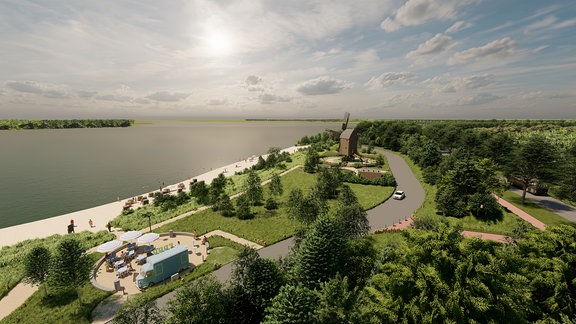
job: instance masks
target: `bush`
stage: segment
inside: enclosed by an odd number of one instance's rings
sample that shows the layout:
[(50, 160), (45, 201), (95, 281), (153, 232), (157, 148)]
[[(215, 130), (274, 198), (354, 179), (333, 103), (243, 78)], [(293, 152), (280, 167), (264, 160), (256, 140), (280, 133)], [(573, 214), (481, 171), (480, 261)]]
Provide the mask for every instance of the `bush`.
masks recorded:
[(266, 201), (265, 205), (264, 207), (268, 210), (274, 210), (278, 208), (278, 205), (276, 201), (272, 198), (268, 198)]

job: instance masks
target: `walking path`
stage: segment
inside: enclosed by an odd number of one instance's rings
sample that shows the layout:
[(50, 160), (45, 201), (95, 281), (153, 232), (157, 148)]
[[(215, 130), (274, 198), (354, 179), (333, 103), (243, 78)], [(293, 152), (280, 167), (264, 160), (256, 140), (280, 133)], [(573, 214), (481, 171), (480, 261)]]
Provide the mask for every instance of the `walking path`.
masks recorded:
[(493, 195), (497, 202), (504, 207), (521, 218), (540, 230), (545, 230), (547, 226), (542, 222), (530, 215), (514, 205), (496, 195)]

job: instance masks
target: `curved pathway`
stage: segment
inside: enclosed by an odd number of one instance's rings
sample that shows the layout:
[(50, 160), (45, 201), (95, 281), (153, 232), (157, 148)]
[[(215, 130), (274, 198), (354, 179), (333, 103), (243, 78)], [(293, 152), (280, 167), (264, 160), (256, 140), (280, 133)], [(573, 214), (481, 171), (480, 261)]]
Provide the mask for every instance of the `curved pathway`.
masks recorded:
[(404, 159), (400, 155), (386, 151), (377, 149), (375, 151), (386, 156), (390, 168), (397, 182), (397, 190), (401, 190), (405, 191), (406, 197), (402, 200), (389, 199), (367, 212), (367, 216), (373, 232), (384, 229), (406, 220), (411, 217), (414, 211), (420, 207), (424, 200), (425, 196), (425, 192), (420, 183), (417, 179)]

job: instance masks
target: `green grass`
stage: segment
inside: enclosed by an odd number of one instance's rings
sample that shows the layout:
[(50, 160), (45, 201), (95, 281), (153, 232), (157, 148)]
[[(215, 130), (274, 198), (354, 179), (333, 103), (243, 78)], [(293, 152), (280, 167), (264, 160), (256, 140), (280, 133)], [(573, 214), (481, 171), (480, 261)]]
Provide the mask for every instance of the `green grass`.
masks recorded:
[[(82, 305), (78, 302), (76, 290), (68, 290), (61, 292), (53, 292), (48, 288), (49, 296), (45, 298), (44, 288), (40, 287), (26, 302), (8, 316), (3, 319), (0, 323), (91, 323), (91, 312), (99, 303), (108, 297), (111, 294), (94, 288), (89, 282), (81, 288)], [(100, 258), (103, 254), (99, 253), (93, 253), (89, 255), (93, 262)]]
[[(46, 246), (50, 251), (54, 251), (57, 245), (64, 236), (56, 234), (46, 238), (26, 240), (10, 246), (6, 246), (0, 249), (0, 299), (4, 296), (15, 286), (20, 282), (24, 275), (24, 261), (27, 254), (36, 246)], [(71, 234), (76, 238), (88, 249), (107, 241), (111, 240), (116, 236), (106, 231), (101, 231), (94, 233), (88, 231), (84, 231), (79, 233)]]
[[(289, 216), (285, 206), (292, 188), (301, 188), (305, 195), (316, 182), (316, 175), (306, 173), (299, 169), (291, 172), (281, 178), (284, 191), (279, 200), (280, 206), (279, 210), (268, 211), (262, 206), (253, 207), (255, 218), (248, 220), (240, 220), (235, 217), (225, 217), (209, 209), (189, 216), (158, 228), (157, 232), (166, 232), (171, 229), (175, 231), (192, 232), (196, 229), (198, 233), (206, 233), (218, 229), (228, 232), (253, 242), (262, 240), (269, 244), (280, 241), (293, 235), (297, 226)], [(388, 199), (393, 191), (393, 187), (371, 186), (348, 184), (357, 197), (363, 208), (370, 209)], [(269, 193), (266, 185), (264, 186), (265, 200)], [(334, 204), (335, 200), (329, 203)]]
[[(504, 210), (502, 219), (498, 221), (483, 221), (478, 219), (471, 215), (463, 218), (445, 217), (453, 224), (461, 223), (464, 230), (506, 235), (509, 235), (517, 226), (518, 221), (525, 222), (513, 214), (505, 211)], [(437, 190), (436, 186), (425, 183), (420, 168), (414, 164), (412, 160), (407, 156), (397, 152), (395, 152), (403, 157), (422, 186), (425, 192), (425, 198), (422, 204), (414, 213), (415, 217), (430, 215), (437, 215), (437, 211), (436, 204), (434, 200), (436, 195)]]
[[(143, 206), (131, 213), (126, 215), (121, 214), (111, 221), (112, 226), (126, 230), (139, 230), (148, 227), (148, 218), (143, 216), (146, 212), (151, 212), (153, 216), (150, 220), (152, 224), (157, 224), (188, 212), (198, 209), (200, 205), (196, 203), (195, 198), (173, 209), (166, 211), (161, 211), (161, 209), (152, 205)], [(226, 193), (230, 196), (243, 191), (247, 176), (245, 173), (231, 175), (229, 178), (229, 183), (226, 188)], [(291, 154), (292, 162), (288, 162), (284, 163), (287, 170), (304, 163), (305, 156), (304, 152), (297, 152)], [(256, 171), (262, 181), (270, 179), (273, 175), (281, 173), (286, 170), (276, 168), (265, 170)]]
[(518, 195), (510, 191), (505, 191), (502, 198), (507, 201), (539, 220), (546, 224), (548, 227), (552, 226), (565, 224), (574, 225), (574, 223), (550, 211), (527, 199), (526, 198), (525, 205), (521, 205), (521, 196)]

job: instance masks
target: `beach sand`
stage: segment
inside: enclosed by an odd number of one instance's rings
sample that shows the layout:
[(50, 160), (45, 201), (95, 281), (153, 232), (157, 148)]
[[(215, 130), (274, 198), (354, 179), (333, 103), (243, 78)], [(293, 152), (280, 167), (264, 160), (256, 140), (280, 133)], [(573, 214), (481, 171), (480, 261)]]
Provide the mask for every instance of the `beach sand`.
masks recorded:
[[(106, 224), (120, 214), (127, 200), (134, 198), (130, 197), (119, 201), (63, 215), (23, 224), (0, 229), (0, 247), (12, 245), (28, 239), (41, 238), (47, 237), (54, 234), (67, 234), (67, 227), (70, 223), (70, 220), (74, 220), (75, 228), (75, 232), (80, 232), (86, 230), (94, 232), (102, 230), (106, 230)], [(184, 183), (187, 190), (189, 182), (193, 179), (197, 179), (197, 181), (205, 181), (208, 185), (219, 174), (224, 172), (225, 176), (231, 176), (237, 171), (241, 171), (257, 163), (259, 157), (253, 156), (242, 161), (238, 161), (229, 165), (217, 168), (203, 174), (196, 176), (191, 179), (185, 179), (180, 183)], [(291, 153), (303, 148), (303, 146), (294, 146), (281, 150)], [(172, 192), (177, 190), (178, 184), (172, 184), (163, 188), (169, 188)], [(88, 226), (91, 218), (93, 222), (93, 227)], [(148, 193), (142, 193), (143, 196)]]
[[(94, 232), (102, 230), (106, 230), (106, 224), (121, 213), (125, 203), (134, 197), (129, 198), (103, 205), (55, 217), (0, 229), (0, 247), (12, 245), (28, 239), (41, 238), (47, 237), (56, 234), (67, 234), (67, 227), (71, 219), (74, 219), (75, 228), (75, 232), (80, 232), (86, 230)], [(23, 303), (37, 290), (37, 286), (30, 286), (20, 282), (10, 293), (0, 300), (0, 320), (9, 314)], [(197, 181), (204, 181), (208, 184), (222, 172), (227, 176), (234, 175), (236, 171), (242, 171), (250, 167), (258, 162), (258, 156), (252, 156), (245, 160), (236, 162), (210, 171), (192, 178), (181, 181), (188, 187), (189, 182), (193, 179), (197, 179)], [(307, 146), (294, 146), (281, 150), (292, 153)], [(174, 184), (163, 188), (168, 188), (172, 191), (176, 191), (179, 184)], [(90, 218), (93, 222), (93, 228), (89, 224)], [(123, 232), (112, 230), (118, 235)], [(265, 159), (267, 155), (262, 155)]]

